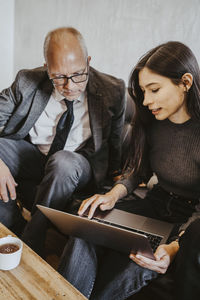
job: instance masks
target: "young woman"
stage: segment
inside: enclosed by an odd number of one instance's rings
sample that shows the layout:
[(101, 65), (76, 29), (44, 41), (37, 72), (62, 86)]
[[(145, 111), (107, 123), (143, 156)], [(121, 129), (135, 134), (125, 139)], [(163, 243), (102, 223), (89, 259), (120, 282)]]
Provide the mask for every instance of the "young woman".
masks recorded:
[[(129, 211), (174, 223), (178, 229), (176, 237), (172, 238), (169, 244), (159, 246), (155, 253), (156, 260), (152, 260), (142, 256), (130, 254), (129, 258), (118, 252), (95, 246), (80, 239), (70, 239), (65, 249), (59, 270), (65, 277), (87, 297), (91, 299), (121, 300), (126, 299), (131, 295), (136, 293), (153, 279), (157, 278), (159, 274), (172, 273), (176, 289), (176, 299), (199, 299), (200, 295), (199, 281), (200, 277), (200, 262), (198, 258), (200, 254), (199, 240), (200, 222), (196, 221), (184, 232), (186, 227), (191, 223), (186, 221), (193, 215), (192, 220), (199, 217), (198, 212), (198, 207), (200, 195), (200, 72), (198, 64), (191, 50), (181, 42), (168, 42), (153, 49), (143, 56), (131, 73), (129, 92), (136, 105), (136, 113), (133, 123), (133, 130), (130, 155), (127, 171), (109, 192), (104, 195), (96, 195), (84, 201), (78, 211), (81, 216), (89, 206), (89, 219), (93, 216), (96, 207), (105, 210), (120, 206), (117, 201), (133, 191), (141, 182), (148, 181), (154, 171), (157, 176), (158, 182), (143, 200), (137, 198), (133, 202), (128, 201)], [(182, 235), (180, 245), (177, 240), (178, 235)], [(121, 208), (127, 209), (126, 202)], [(187, 271), (183, 266), (188, 262)], [(188, 225), (180, 227), (185, 221)], [(194, 248), (190, 249), (191, 241)], [(187, 274), (193, 274), (192, 278)]]

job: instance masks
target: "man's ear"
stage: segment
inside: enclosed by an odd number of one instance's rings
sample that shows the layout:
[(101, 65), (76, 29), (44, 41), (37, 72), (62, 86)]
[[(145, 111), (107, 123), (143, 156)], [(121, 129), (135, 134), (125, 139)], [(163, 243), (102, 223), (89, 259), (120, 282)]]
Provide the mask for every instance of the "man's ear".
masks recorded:
[(182, 81), (184, 85), (186, 93), (187, 92), (188, 92), (191, 87), (193, 83), (193, 75), (190, 73), (185, 73), (182, 77)]

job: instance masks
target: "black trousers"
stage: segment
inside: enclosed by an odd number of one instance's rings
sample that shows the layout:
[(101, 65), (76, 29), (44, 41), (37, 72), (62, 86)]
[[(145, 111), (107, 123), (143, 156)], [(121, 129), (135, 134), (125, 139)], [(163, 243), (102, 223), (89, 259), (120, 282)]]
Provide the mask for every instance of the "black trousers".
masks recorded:
[(186, 229), (185, 233), (180, 240), (180, 249), (177, 255), (175, 262), (175, 268), (174, 272), (175, 276), (175, 291), (176, 299), (184, 300), (191, 299), (193, 300), (200, 299), (200, 217), (196, 220)]
[[(127, 299), (134, 300), (173, 300), (193, 300), (200, 299), (200, 219), (198, 219), (190, 225), (180, 239), (180, 248), (176, 257), (165, 274), (159, 276), (144, 287), (137, 293)], [(195, 207), (198, 203), (198, 199), (195, 199), (180, 197), (172, 193), (169, 193), (163, 190), (158, 184), (150, 191), (144, 199), (135, 198), (134, 200), (123, 201), (117, 205), (117, 208), (131, 212), (163, 220), (173, 223), (175, 224), (172, 236), (178, 234), (179, 228), (182, 223), (185, 223), (195, 210)]]
[(172, 264), (168, 270), (166, 274), (158, 276), (159, 277), (153, 280), (139, 292), (136, 294), (131, 296), (128, 300), (156, 300), (154, 299), (163, 300), (200, 300), (200, 218), (195, 221), (188, 227), (183, 235), (180, 240), (180, 248)]

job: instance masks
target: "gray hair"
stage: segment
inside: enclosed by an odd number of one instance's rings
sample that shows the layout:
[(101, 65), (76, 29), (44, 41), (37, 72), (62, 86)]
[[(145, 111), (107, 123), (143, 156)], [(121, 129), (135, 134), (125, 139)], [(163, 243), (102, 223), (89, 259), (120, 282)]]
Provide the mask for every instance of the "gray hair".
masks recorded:
[(47, 62), (47, 54), (49, 47), (51, 41), (57, 41), (55, 42), (64, 41), (68, 39), (70, 35), (74, 36), (79, 42), (85, 56), (87, 59), (88, 53), (84, 38), (83, 37), (79, 31), (72, 27), (61, 27), (59, 28), (58, 28), (49, 32), (46, 36), (44, 43), (44, 49), (43, 47), (45, 61)]

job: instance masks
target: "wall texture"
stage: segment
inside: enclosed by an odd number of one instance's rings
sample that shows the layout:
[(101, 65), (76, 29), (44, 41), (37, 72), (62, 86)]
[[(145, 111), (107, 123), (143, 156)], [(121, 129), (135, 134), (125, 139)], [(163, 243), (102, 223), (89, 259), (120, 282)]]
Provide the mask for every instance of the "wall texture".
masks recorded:
[(13, 54), (14, 44), (13, 46), (14, 40), (14, 0), (0, 0), (0, 35), (1, 39), (0, 54), (0, 90), (1, 90), (9, 85), (13, 78)]
[(43, 52), (42, 50), (44, 37), (49, 30), (61, 26), (75, 26), (84, 36), (88, 46), (89, 53), (92, 57), (91, 64), (100, 70), (122, 78), (127, 82), (131, 69), (141, 55), (151, 48), (163, 42), (170, 40), (179, 40), (189, 45), (196, 55), (200, 60), (200, 41), (199, 37), (200, 19), (200, 0), (194, 0), (115, 0), (15, 0), (15, 20), (14, 75), (20, 68), (31, 68), (43, 64)]

